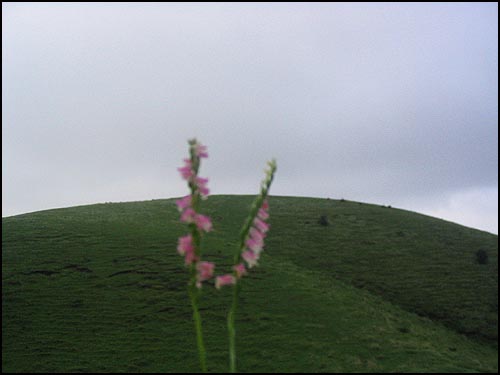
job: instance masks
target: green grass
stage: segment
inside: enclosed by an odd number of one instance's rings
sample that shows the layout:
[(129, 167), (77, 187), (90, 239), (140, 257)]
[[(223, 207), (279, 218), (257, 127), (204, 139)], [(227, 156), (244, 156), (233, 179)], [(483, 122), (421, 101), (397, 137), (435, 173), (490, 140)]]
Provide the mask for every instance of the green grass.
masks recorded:
[[(238, 370), (245, 372), (496, 372), (498, 367), (498, 236), (408, 211), (348, 201), (272, 196), (270, 200), (271, 228), (259, 267), (253, 269), (243, 283), (237, 318)], [(176, 252), (177, 238), (187, 230), (178, 220), (179, 215), (172, 199), (142, 202), (102, 204), (36, 212), (2, 219), (2, 372), (196, 372), (198, 368), (194, 328), (186, 286), (188, 276), (181, 257)], [(202, 212), (212, 217), (215, 230), (203, 239), (205, 259), (215, 261), (217, 275), (228, 272), (240, 229), (254, 196), (211, 196), (203, 205)], [(226, 319), (231, 297), (231, 288), (218, 291), (207, 285), (200, 301), (210, 372), (224, 372), (228, 369)], [(479, 248), (487, 251), (489, 262), (483, 266), (477, 263), (475, 253)], [(318, 225), (320, 215), (328, 216), (330, 226)]]

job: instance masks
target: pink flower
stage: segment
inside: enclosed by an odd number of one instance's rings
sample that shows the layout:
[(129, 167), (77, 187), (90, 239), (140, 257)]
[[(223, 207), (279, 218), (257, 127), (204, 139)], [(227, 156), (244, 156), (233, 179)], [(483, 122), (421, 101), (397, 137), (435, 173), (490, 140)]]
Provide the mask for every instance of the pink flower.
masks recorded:
[(201, 283), (206, 280), (210, 279), (213, 275), (213, 271), (215, 267), (214, 263), (210, 262), (202, 261), (204, 262), (199, 262), (196, 267), (198, 272), (197, 277), (197, 282), (196, 284), (198, 288), (201, 288)]
[(187, 253), (192, 252), (194, 251), (193, 240), (192, 236), (189, 234), (190, 235), (183, 236), (178, 239), (178, 245), (177, 250), (180, 255), (184, 255)]
[(233, 270), (236, 272), (237, 276), (237, 278), (240, 278), (247, 273), (244, 263), (240, 263), (240, 264), (233, 266)]
[(195, 146), (195, 155), (200, 158), (207, 158), (208, 156), (207, 150), (207, 146), (197, 143)]
[(193, 223), (195, 221), (196, 217), (197, 216), (195, 211), (191, 208), (186, 208), (182, 213), (180, 220), (183, 222), (189, 223)]
[(206, 185), (208, 182), (208, 178), (196, 177), (196, 182), (198, 190), (199, 191), (201, 196), (204, 197), (205, 197), (209, 194), (209, 190), (207, 186)]
[(214, 268), (215, 268), (215, 264), (211, 262), (204, 261), (199, 263), (198, 262), (197, 268), (199, 279), (202, 281), (210, 279), (212, 277)]
[(199, 259), (196, 255), (193, 248), (193, 251), (186, 252), (185, 257), (185, 264), (188, 265), (189, 265), (194, 262), (197, 262)]
[(203, 230), (206, 232), (208, 232), (212, 230), (212, 223), (209, 217), (206, 216), (201, 214), (196, 214), (194, 221), (196, 224), (198, 228), (198, 229)]
[(198, 177), (197, 176), (196, 181), (199, 187), (199, 185), (204, 185), (208, 183), (208, 178)]
[(267, 199), (265, 200), (264, 201), (262, 205), (262, 209), (266, 210), (267, 211), (269, 207), (269, 205)]
[(236, 280), (233, 275), (227, 274), (225, 275), (216, 277), (215, 286), (218, 289), (225, 285), (234, 285)]
[(189, 235), (183, 236), (179, 238), (178, 243), (177, 250), (180, 255), (185, 255), (185, 264), (188, 265), (192, 263), (193, 262), (198, 260), (197, 256), (195, 254), (192, 235), (191, 237), (190, 233)]
[(255, 227), (262, 233), (266, 233), (269, 229), (270, 225), (266, 223), (257, 217), (256, 219), (255, 217), (254, 223)]
[(183, 179), (188, 180), (194, 175), (194, 173), (192, 169), (192, 163), (190, 159), (184, 159), (185, 165), (177, 170), (180, 172)]
[(255, 239), (257, 241), (261, 241), (261, 243), (266, 236), (266, 233), (263, 233), (261, 232), (257, 229), (253, 227), (251, 227), (249, 233), (251, 238)]
[(264, 220), (268, 219), (269, 215), (267, 211), (266, 211), (262, 208), (261, 207), (258, 211), (258, 218), (262, 219), (260, 220)]
[(188, 195), (176, 201), (176, 204), (178, 208), (178, 211), (181, 212), (185, 209), (191, 206), (191, 195)]
[(258, 254), (257, 254), (250, 250), (248, 250), (242, 253), (242, 257), (247, 263), (249, 267), (250, 268), (251, 268), (257, 265), (257, 262), (259, 258)]
[(257, 254), (259, 254), (262, 250), (263, 246), (263, 242), (261, 239), (260, 241), (252, 238), (248, 238), (245, 243), (248, 249), (253, 250), (251, 251)]

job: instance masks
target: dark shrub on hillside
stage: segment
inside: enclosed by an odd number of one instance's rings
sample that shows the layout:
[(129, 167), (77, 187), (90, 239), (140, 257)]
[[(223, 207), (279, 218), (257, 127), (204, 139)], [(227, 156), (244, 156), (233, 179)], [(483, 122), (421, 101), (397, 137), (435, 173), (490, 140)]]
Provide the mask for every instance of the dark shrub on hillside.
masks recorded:
[(481, 264), (487, 264), (488, 262), (488, 255), (486, 251), (482, 249), (481, 249), (476, 252), (476, 258), (478, 263)]
[(319, 224), (323, 226), (328, 226), (329, 224), (329, 222), (327, 216), (323, 215), (321, 216), (320, 217), (318, 221)]

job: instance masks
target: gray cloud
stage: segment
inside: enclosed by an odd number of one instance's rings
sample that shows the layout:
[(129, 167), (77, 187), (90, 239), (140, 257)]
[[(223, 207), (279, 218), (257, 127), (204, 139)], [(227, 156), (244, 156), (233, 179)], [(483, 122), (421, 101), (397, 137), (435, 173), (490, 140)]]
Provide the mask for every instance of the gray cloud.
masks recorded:
[(84, 203), (149, 199), (184, 195), (186, 190), (176, 171), (187, 151), (186, 140), (195, 136), (209, 146), (210, 157), (202, 169), (214, 193), (255, 193), (266, 159), (277, 157), (279, 170), (272, 194), (340, 197), (397, 206), (438, 215), (497, 233), (497, 210), (485, 210), (490, 226), (472, 218), (478, 214), (452, 216), (460, 199), (472, 210), (471, 196), (488, 196), (488, 202), (498, 200), (498, 4), (171, 4), (167, 3), (87, 4), (25, 4), (3, 3), (3, 152), (3, 215)]

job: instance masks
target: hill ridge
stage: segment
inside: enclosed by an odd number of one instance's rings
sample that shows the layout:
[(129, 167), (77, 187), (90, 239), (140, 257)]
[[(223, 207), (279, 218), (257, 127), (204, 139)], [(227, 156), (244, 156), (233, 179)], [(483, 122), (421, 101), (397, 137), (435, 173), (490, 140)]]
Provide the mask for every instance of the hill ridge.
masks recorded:
[[(357, 202), (316, 198), (270, 196), (271, 229), (261, 263), (244, 284), (241, 329), (256, 345), (267, 338), (252, 330), (251, 321), (273, 333), (268, 345), (279, 343), (278, 338), (296, 341), (285, 346), (292, 356), (273, 350), (290, 371), (305, 370), (317, 362), (316, 371), (408, 371), (412, 370), (495, 371), (498, 317), (498, 236), (413, 212)], [(130, 334), (117, 316), (140, 331), (131, 334), (139, 343), (133, 349), (140, 351), (153, 342), (161, 343), (161, 348), (175, 347), (175, 342), (155, 334), (158, 330), (184, 335), (189, 343), (192, 326), (178, 317), (189, 313), (184, 287), (186, 274), (175, 248), (177, 239), (185, 229), (179, 221), (174, 198), (120, 203), (106, 203), (40, 211), (2, 219), (3, 271), (3, 368), (17, 371), (23, 367), (13, 359), (29, 356), (40, 369), (57, 370), (67, 361), (66, 370), (98, 369), (101, 362), (104, 370), (123, 369), (88, 349), (85, 354), (87, 365), (65, 349), (64, 328), (71, 324), (93, 331), (86, 321), (108, 332), (101, 324), (108, 324), (123, 342), (130, 342)], [(204, 237), (205, 258), (217, 262), (216, 273), (222, 273), (231, 267), (229, 256), (237, 242), (237, 236), (254, 195), (216, 195), (203, 202), (202, 212), (213, 218), (215, 232)], [(223, 320), (226, 295), (207, 288), (204, 315), (209, 333), (224, 332)], [(172, 365), (158, 365), (158, 348), (145, 354), (148, 364), (130, 359), (128, 371), (184, 371), (181, 352), (167, 356)], [(97, 349), (111, 352), (116, 360), (121, 355), (108, 347), (112, 341), (119, 349), (127, 345), (87, 333), (70, 332), (70, 341), (76, 350), (83, 350), (82, 343), (94, 342)], [(255, 348), (241, 349), (248, 357), (241, 368), (276, 369), (278, 362), (254, 363)], [(329, 342), (337, 343), (331, 349), (332, 357), (319, 355), (314, 348)], [(369, 318), (381, 305), (388, 319), (369, 323)], [(437, 357), (432, 357), (424, 343), (431, 337), (442, 344), (442, 348), (431, 345)], [(478, 264), (475, 252), (484, 249), (489, 257), (487, 264)], [(343, 309), (335, 304), (335, 290), (350, 304)], [(212, 346), (225, 353), (224, 337), (212, 339)], [(340, 338), (339, 331), (361, 341), (358, 347)], [(215, 355), (215, 370), (224, 371), (225, 358)], [(48, 311), (60, 318), (60, 310), (70, 315), (61, 321), (52, 319)], [(305, 319), (311, 308), (317, 315), (317, 321)], [(461, 338), (460, 333), (476, 339), (489, 339), (488, 343)], [(178, 325), (174, 329), (164, 320), (167, 316)], [(327, 216), (329, 225), (319, 224), (320, 216)], [(459, 333), (437, 328), (441, 323)], [(122, 304), (127, 300), (137, 302), (132, 306)], [(347, 347), (351, 347), (356, 358), (351, 358)], [(376, 298), (359, 297), (368, 292)], [(428, 318), (436, 320), (440, 324), (433, 326)], [(420, 358), (418, 366), (411, 358)], [(353, 303), (358, 298), (367, 303)], [(401, 342), (402, 352), (394, 342)], [(27, 343), (29, 336), (36, 341)]]

